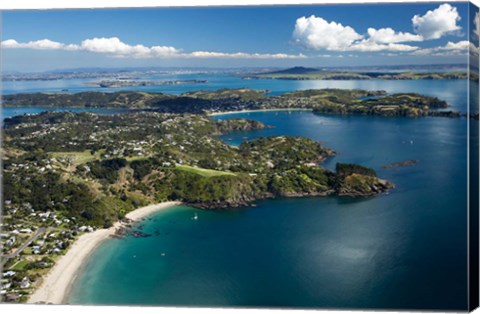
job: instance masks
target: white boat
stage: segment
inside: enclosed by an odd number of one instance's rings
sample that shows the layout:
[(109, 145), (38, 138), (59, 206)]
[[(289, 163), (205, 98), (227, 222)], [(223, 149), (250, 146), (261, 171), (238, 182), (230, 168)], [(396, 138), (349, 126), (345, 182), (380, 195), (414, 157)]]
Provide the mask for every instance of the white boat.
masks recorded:
[(198, 220), (198, 215), (199, 214), (195, 213), (193, 218), (191, 219), (195, 220)]

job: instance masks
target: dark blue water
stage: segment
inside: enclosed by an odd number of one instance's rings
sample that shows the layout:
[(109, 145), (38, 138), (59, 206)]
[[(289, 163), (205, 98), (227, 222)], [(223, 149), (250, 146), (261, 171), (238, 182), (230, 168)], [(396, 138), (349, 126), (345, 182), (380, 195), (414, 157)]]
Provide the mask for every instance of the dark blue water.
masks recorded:
[[(335, 162), (357, 162), (376, 169), (380, 176), (394, 182), (398, 186), (387, 195), (360, 199), (334, 197), (266, 200), (257, 202), (257, 206), (230, 211), (214, 212), (181, 207), (153, 215), (151, 219), (140, 224), (147, 233), (161, 232), (149, 238), (129, 238), (105, 242), (93, 255), (73, 286), (69, 302), (77, 304), (128, 304), (261, 307), (440, 309), (465, 309), (467, 300), (466, 183), (467, 174), (466, 155), (466, 119), (431, 118), (412, 119), (400, 118), (318, 116), (309, 112), (264, 112), (230, 115), (256, 119), (276, 127), (260, 131), (236, 133), (223, 137), (235, 145), (244, 140), (260, 136), (285, 134), (306, 136), (321, 141), (339, 153), (325, 164), (331, 168)], [(414, 158), (419, 161), (417, 165), (386, 170), (381, 165)], [(191, 219), (196, 210), (200, 214), (197, 221)]]

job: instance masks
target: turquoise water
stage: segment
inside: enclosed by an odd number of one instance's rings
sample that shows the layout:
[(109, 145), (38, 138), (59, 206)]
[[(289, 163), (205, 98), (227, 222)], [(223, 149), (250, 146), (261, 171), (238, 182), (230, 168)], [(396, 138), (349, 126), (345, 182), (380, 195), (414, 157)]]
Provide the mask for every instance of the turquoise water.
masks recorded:
[[(375, 168), (380, 176), (395, 182), (397, 188), (386, 195), (371, 198), (355, 199), (336, 197), (264, 200), (257, 202), (256, 206), (229, 211), (202, 211), (183, 206), (153, 215), (138, 226), (152, 237), (106, 241), (93, 255), (73, 286), (69, 302), (76, 304), (129, 304), (207, 306), (266, 307), (465, 309), (467, 277), (466, 224), (466, 119), (425, 118), (421, 119), (390, 119), (370, 117), (349, 117), (321, 116), (308, 112), (262, 112), (233, 115), (257, 119), (276, 128), (252, 132), (243, 132), (224, 136), (225, 140), (235, 145), (246, 138), (277, 134), (303, 135), (321, 141), (339, 153), (325, 164), (331, 168), (335, 162), (356, 162)], [(409, 159), (420, 160), (416, 166), (384, 170), (381, 165)], [(195, 211), (200, 219), (192, 220)]]
[[(417, 309), (442, 309), (465, 310), (467, 299), (467, 241), (466, 237), (467, 171), (467, 120), (442, 118), (401, 118), (321, 116), (308, 112), (293, 111), (289, 112), (258, 112), (216, 116), (215, 119), (242, 117), (259, 120), (275, 127), (258, 131), (232, 133), (221, 138), (233, 145), (261, 136), (276, 135), (298, 135), (316, 139), (339, 153), (324, 163), (325, 167), (333, 168), (336, 162), (355, 162), (374, 168), (380, 176), (395, 183), (397, 187), (387, 195), (358, 199), (335, 197), (265, 200), (256, 202), (256, 206), (226, 211), (203, 211), (184, 206), (176, 207), (154, 214), (136, 226), (151, 237), (115, 239), (104, 242), (92, 255), (73, 284), (68, 302), (76, 304), (120, 304), (253, 307), (352, 308)], [(176, 77), (180, 79), (208, 79), (208, 83), (202, 84), (150, 87), (144, 89), (178, 94), (186, 90), (243, 87), (272, 90), (274, 94), (300, 89), (335, 87), (342, 88), (382, 89), (388, 92), (417, 92), (445, 99), (454, 110), (467, 111), (467, 81), (299, 81), (243, 80), (235, 77), (218, 75), (206, 77), (199, 74)], [(95, 90), (72, 81), (54, 81), (47, 84), (36, 82), (15, 88), (4, 83), (7, 93), (26, 91)], [(419, 160), (415, 166), (383, 170), (382, 165), (410, 159)], [(195, 212), (199, 220), (191, 220)], [(5, 113), (12, 108), (2, 108)]]

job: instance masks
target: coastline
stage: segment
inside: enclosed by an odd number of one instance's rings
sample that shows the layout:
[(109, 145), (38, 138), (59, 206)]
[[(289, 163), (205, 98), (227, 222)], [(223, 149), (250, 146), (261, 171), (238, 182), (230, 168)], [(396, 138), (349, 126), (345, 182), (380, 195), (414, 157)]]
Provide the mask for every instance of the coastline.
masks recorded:
[[(121, 222), (116, 222), (113, 226), (107, 229), (100, 229), (93, 232), (81, 235), (73, 244), (66, 254), (61, 257), (47, 275), (43, 279), (42, 283), (29, 298), (27, 303), (34, 304), (64, 304), (71, 284), (75, 278), (79, 269), (92, 252), (105, 240), (114, 235), (116, 230), (121, 226)], [(150, 205), (136, 209), (126, 214), (125, 217), (133, 221), (137, 221), (157, 211), (182, 204), (180, 202), (171, 201)]]
[(232, 111), (218, 112), (208, 113), (207, 116), (216, 116), (220, 115), (237, 114), (245, 113), (262, 112), (266, 112), (285, 111), (313, 111), (312, 109), (298, 108), (279, 108), (277, 109), (254, 109), (246, 110)]

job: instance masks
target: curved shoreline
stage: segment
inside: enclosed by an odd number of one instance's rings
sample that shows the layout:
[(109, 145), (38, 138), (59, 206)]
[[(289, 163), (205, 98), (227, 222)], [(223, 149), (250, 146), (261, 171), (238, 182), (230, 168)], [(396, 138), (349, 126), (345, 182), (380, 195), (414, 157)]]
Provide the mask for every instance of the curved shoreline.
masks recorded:
[[(64, 304), (71, 284), (76, 276), (79, 269), (92, 252), (105, 240), (110, 236), (115, 234), (116, 229), (121, 226), (121, 222), (116, 222), (111, 228), (105, 229), (100, 229), (93, 232), (84, 234), (79, 237), (65, 255), (60, 258), (44, 279), (42, 283), (29, 298), (27, 303), (33, 304), (37, 303), (58, 304)], [(136, 209), (126, 214), (126, 218), (136, 221), (157, 211), (182, 204), (179, 202), (175, 202), (171, 201), (147, 206)]]

